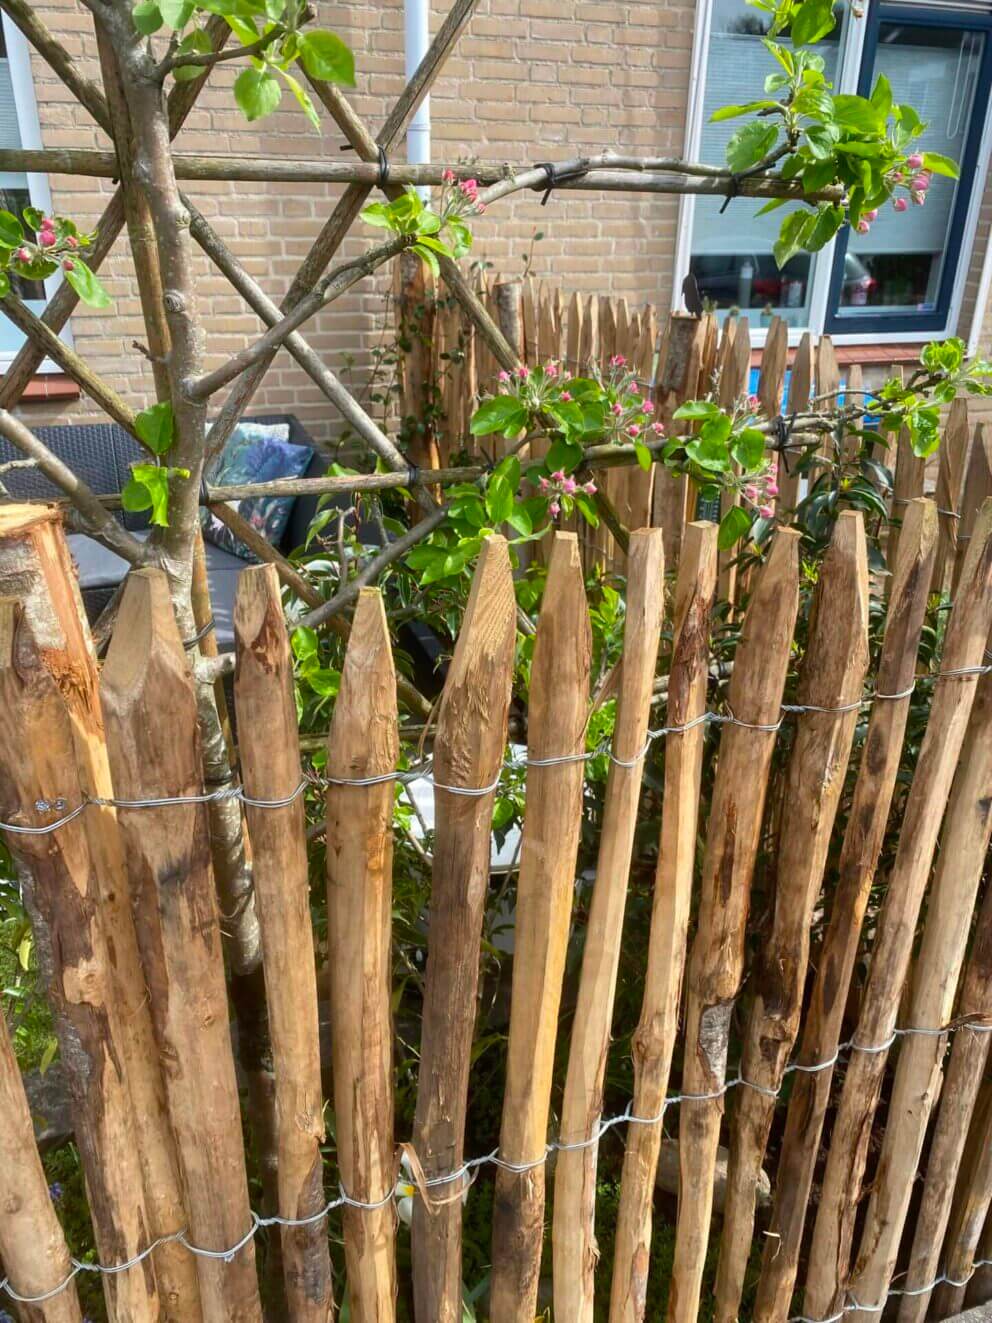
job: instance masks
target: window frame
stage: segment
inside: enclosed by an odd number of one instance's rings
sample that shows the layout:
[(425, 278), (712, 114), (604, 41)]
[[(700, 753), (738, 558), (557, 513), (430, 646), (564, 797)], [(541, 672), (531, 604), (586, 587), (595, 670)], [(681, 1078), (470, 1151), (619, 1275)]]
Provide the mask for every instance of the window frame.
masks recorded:
[[(0, 16), (14, 95), (14, 105), (22, 146), (26, 149), (41, 149), (43, 145), (31, 64), (31, 52), (26, 38), (4, 11)], [(36, 172), (26, 172), (28, 194), (32, 205), (50, 215), (53, 209), (52, 197), (48, 175)], [(62, 282), (61, 274), (57, 272), (44, 281), (46, 299), (50, 300)], [(36, 375), (62, 372), (61, 368), (46, 357), (36, 371)], [(11, 365), (17, 351), (0, 351), (0, 376)], [(72, 345), (71, 323), (67, 323), (59, 335), (67, 344)]]
[[(975, 259), (974, 247), (992, 151), (992, 95), (989, 95), (983, 120), (980, 108), (974, 118), (968, 146), (975, 144), (973, 182), (966, 207), (955, 202), (955, 224), (961, 211), (959, 246), (946, 314), (933, 328), (893, 329), (874, 329), (859, 322), (856, 328), (845, 330), (829, 312), (832, 282), (838, 267), (836, 253), (841, 241), (834, 238), (815, 258), (809, 305), (809, 326), (789, 329), (789, 345), (796, 346), (804, 333), (830, 334), (835, 345), (922, 343), (955, 335), (970, 267)], [(860, 19), (848, 10), (835, 91), (848, 94), (863, 90), (869, 33), (877, 34), (880, 10), (901, 12), (907, 22), (920, 23), (926, 20), (937, 26), (949, 20), (963, 28), (989, 25), (989, 37), (983, 57), (979, 87), (982, 92), (986, 61), (992, 54), (992, 14), (987, 7), (939, 0), (905, 0), (900, 4), (887, 4), (880, 0), (870, 0), (866, 14)], [(696, 12), (683, 151), (687, 159), (696, 159), (700, 149), (704, 92), (707, 69), (713, 0), (698, 0)], [(682, 284), (690, 269), (695, 200), (690, 194), (680, 196), (672, 298), (673, 312), (682, 306)], [(761, 348), (767, 335), (766, 327), (751, 324), (752, 346)], [(745, 200), (735, 200), (730, 206), (746, 205)]]

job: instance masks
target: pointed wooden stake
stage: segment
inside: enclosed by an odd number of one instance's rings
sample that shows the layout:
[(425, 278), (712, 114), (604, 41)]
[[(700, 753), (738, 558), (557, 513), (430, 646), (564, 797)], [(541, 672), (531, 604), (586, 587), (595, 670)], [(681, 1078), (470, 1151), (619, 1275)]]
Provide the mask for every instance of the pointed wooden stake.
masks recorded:
[[(456, 1172), (464, 1158), (464, 1134), (483, 916), (490, 871), (491, 826), (495, 787), (505, 749), (515, 638), (515, 596), (505, 538), (491, 535), (483, 545), (439, 710), (434, 752), (436, 825), (420, 1067), (414, 1133), (415, 1148), (427, 1179)], [(417, 1318), (437, 1323), (462, 1323), (461, 1196), (464, 1179), (431, 1190), (438, 1203), (430, 1210), (422, 1198), (415, 1201), (413, 1224), (413, 1275)], [(492, 789), (477, 795), (455, 793), (443, 787)]]
[[(669, 680), (666, 726), (691, 726), (683, 733), (666, 736), (663, 813), (642, 1008), (632, 1046), (635, 1080), (632, 1112), (637, 1117), (656, 1117), (663, 1111), (678, 1023), (695, 856), (705, 724), (698, 720), (706, 710), (710, 622), (717, 572), (717, 528), (712, 523), (694, 522), (687, 525), (675, 594), (673, 648)], [(611, 1323), (639, 1323), (644, 1317), (651, 1238), (653, 1197), (662, 1133), (662, 1122), (628, 1126), (617, 1227), (610, 1312)]]
[(603, 812), (603, 822), (562, 1106), (561, 1139), (565, 1144), (580, 1143), (585, 1147), (560, 1150), (556, 1163), (553, 1230), (555, 1317), (592, 1323), (595, 1264), (598, 1258), (594, 1223), (598, 1144), (593, 1142), (601, 1115), (607, 1052), (611, 1028), (624, 913), (644, 763), (651, 700), (664, 602), (663, 534), (661, 529), (642, 529), (632, 535), (629, 556), (627, 613), (613, 744), (614, 761), (610, 767)]
[[(779, 528), (755, 585), (745, 618), (728, 695), (729, 708), (741, 724), (729, 724), (723, 730), (703, 868), (698, 921), (688, 966), (683, 1094), (718, 1095), (725, 1083), (731, 1017), (743, 974), (745, 929), (770, 767), (798, 603), (798, 531)], [(680, 1189), (677, 1238), (668, 1310), (670, 1323), (696, 1323), (703, 1269), (707, 1249), (723, 1098), (718, 1096), (680, 1104)]]
[[(262, 932), (263, 963), (275, 1078), (275, 1117), (279, 1215), (290, 1220), (310, 1217), (324, 1206), (321, 1145), (324, 1137), (321, 1092), (317, 996), (310, 914), (305, 812), (301, 794), (281, 808), (247, 806), (254, 890)], [(291, 657), (276, 569), (270, 565), (246, 568), (239, 577), (234, 614), (237, 655), (235, 694), (243, 785), (250, 798), (273, 801), (293, 796), (302, 781)], [(326, 1224), (317, 1221), (307, 1226), (280, 1228), (288, 1317), (295, 1323), (325, 1323), (334, 1306)]]
[[(387, 1198), (395, 1183), (394, 1159), (393, 1042), (391, 1015), (391, 939), (394, 782), (366, 786), (335, 785), (332, 778), (355, 779), (385, 775), (396, 769), (399, 753), (395, 676), (387, 623), (379, 590), (363, 589), (358, 601), (328, 741), (327, 844), (328, 941), (331, 984), (336, 1139), (342, 1186), (352, 1198), (373, 1204)], [(389, 1323), (396, 1313), (395, 1210), (389, 1202), (379, 1209), (345, 1209), (344, 1224), (349, 1303), (355, 1323)]]
[[(513, 1164), (541, 1164), (545, 1153), (560, 999), (569, 929), (582, 811), (584, 763), (574, 761), (529, 767), (516, 907), (512, 997), (507, 1072), (500, 1140), (500, 1157)], [(528, 754), (534, 759), (581, 754), (588, 712), (591, 635), (577, 537), (561, 532), (554, 539), (534, 649), (529, 695)], [(537, 1165), (519, 1173), (500, 1168), (496, 1176), (490, 1313), (493, 1323), (534, 1323), (544, 1227), (545, 1166)]]
[[(183, 804), (118, 810), (154, 1024), (166, 1074), (166, 1089), (187, 1192), (190, 1237), (195, 1245), (223, 1252), (240, 1242), (252, 1227), (218, 918), (211, 866), (207, 811), (203, 804)], [(168, 580), (160, 570), (140, 570), (129, 577), (102, 676), (101, 691), (115, 792), (123, 800), (202, 795), (203, 787), (194, 689), (170, 604)], [(253, 1239), (229, 1260), (196, 1257), (204, 1323), (261, 1323)]]

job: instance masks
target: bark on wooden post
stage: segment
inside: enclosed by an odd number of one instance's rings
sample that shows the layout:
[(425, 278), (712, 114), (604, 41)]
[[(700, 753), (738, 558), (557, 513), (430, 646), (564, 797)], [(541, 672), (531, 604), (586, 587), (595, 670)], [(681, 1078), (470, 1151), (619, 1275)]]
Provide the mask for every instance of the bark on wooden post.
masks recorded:
[[(190, 1240), (211, 1251), (228, 1251), (252, 1229), (217, 908), (212, 878), (206, 808), (198, 803), (119, 810), (151, 1008), (166, 1077), (167, 1096), (187, 1193)], [(131, 800), (204, 794), (193, 686), (172, 611), (167, 580), (159, 570), (143, 570), (130, 575), (100, 685), (115, 789), (118, 799)], [(228, 1260), (196, 1257), (204, 1323), (260, 1323), (261, 1315), (252, 1239)]]
[(956, 592), (979, 510), (985, 499), (992, 495), (992, 428), (983, 423), (978, 423), (969, 455), (963, 489), (952, 591), (952, 599)]
[[(506, 541), (493, 535), (483, 545), (439, 710), (434, 756), (436, 830), (418, 1092), (414, 1131), (415, 1148), (428, 1179), (456, 1171), (464, 1159), (464, 1134), (482, 925), (490, 868), (491, 823), (496, 781), (504, 755), (515, 640), (515, 599)], [(460, 1323), (462, 1316), (461, 1281), (461, 1198), (463, 1179), (433, 1188), (437, 1204), (431, 1211), (422, 1198), (415, 1201), (413, 1223), (413, 1275), (417, 1318), (425, 1323)], [(481, 789), (494, 787), (483, 794), (459, 794), (443, 787)]]
[[(642, 1008), (632, 1047), (634, 1070), (633, 1116), (644, 1118), (662, 1115), (677, 1032), (698, 827), (699, 799), (705, 726), (700, 719), (706, 710), (710, 619), (717, 574), (717, 527), (711, 523), (693, 522), (686, 529), (674, 600), (674, 636), (665, 725), (690, 729), (666, 736), (663, 813)], [(635, 1124), (628, 1126), (617, 1224), (610, 1312), (611, 1323), (639, 1323), (644, 1318), (650, 1252), (654, 1188), (662, 1136), (662, 1121), (655, 1124)]]
[[(290, 1220), (314, 1216), (325, 1204), (320, 1146), (324, 1136), (321, 1089), (317, 997), (310, 912), (305, 812), (300, 787), (302, 777), (291, 657), (277, 574), (273, 566), (248, 567), (239, 577), (234, 615), (237, 655), (235, 687), (242, 779), (248, 798), (269, 801), (291, 800), (282, 807), (247, 806), (255, 897), (262, 930), (262, 949), (275, 1079), (275, 1117), (279, 1215)], [(324, 1323), (333, 1311), (333, 1294), (326, 1224), (320, 1221), (301, 1227), (283, 1227), (280, 1231), (288, 1317), (296, 1323)]]
[[(673, 426), (673, 414), (680, 404), (697, 396), (700, 371), (705, 350), (708, 327), (705, 319), (674, 314), (669, 320), (659, 357), (656, 403), (657, 415), (670, 434), (680, 434), (690, 426), (684, 423)], [(666, 564), (670, 573), (677, 568), (686, 516), (688, 480), (660, 466), (656, 468), (654, 491), (654, 523), (664, 530)]]
[(940, 1087), (947, 1037), (936, 1032), (952, 1019), (959, 977), (969, 939), (974, 906), (992, 830), (992, 675), (984, 675), (979, 683), (941, 837), (941, 846), (927, 910), (926, 925), (913, 976), (913, 986), (906, 1023), (932, 1033), (911, 1036), (901, 1045), (880, 1158), (873, 1182), (853, 1283), (858, 1299), (868, 1304), (883, 1300), (890, 1285), (929, 1120)]
[(987, 1027), (992, 1023), (992, 888), (988, 888), (977, 924), (973, 946), (963, 980), (957, 1011), (960, 1020), (977, 1022), (975, 1031), (962, 1024), (955, 1034), (927, 1164), (923, 1196), (917, 1216), (905, 1284), (908, 1293), (900, 1301), (898, 1323), (924, 1323), (932, 1293), (922, 1289), (937, 1277), (956, 1184), (964, 1154), (965, 1142), (988, 1059), (992, 1035)]
[[(809, 1067), (828, 1060), (837, 1049), (866, 906), (876, 870), (897, 777), (937, 537), (937, 515), (932, 502), (918, 498), (907, 509), (898, 561), (890, 595), (886, 631), (874, 684), (877, 693), (896, 696), (872, 704), (867, 735), (838, 866), (838, 882), (804, 1025), (799, 1061)], [(777, 1172), (773, 1210), (754, 1309), (756, 1319), (768, 1323), (786, 1318), (793, 1291), (817, 1154), (829, 1100), (832, 1068), (795, 1073)]]
[[(873, 1048), (886, 1044), (893, 1033), (917, 921), (945, 807), (974, 701), (977, 675), (952, 675), (935, 683), (929, 721), (906, 804), (898, 847), (880, 920), (855, 1041)], [(888, 1051), (852, 1052), (835, 1121), (812, 1244), (804, 1308), (813, 1317), (836, 1309), (846, 1286), (850, 1260), (851, 1241), (871, 1129)], [(943, 673), (980, 666), (992, 621), (992, 500), (988, 500), (978, 515), (950, 618), (940, 665)]]
[[(497, 1170), (493, 1223), (493, 1265), (490, 1307), (492, 1323), (532, 1323), (536, 1313), (544, 1225), (545, 1153), (557, 1030), (581, 823), (584, 763), (574, 761), (529, 767), (517, 895), (512, 995), (507, 1070), (500, 1139), (501, 1159), (531, 1169), (522, 1171)], [(548, 759), (582, 753), (588, 711), (591, 634), (577, 536), (560, 532), (554, 538), (534, 649), (529, 696), (528, 757)]]
[(599, 848), (567, 1068), (560, 1130), (563, 1143), (584, 1146), (560, 1151), (556, 1162), (553, 1231), (555, 1317), (585, 1322), (592, 1319), (594, 1272), (598, 1256), (594, 1224), (598, 1145), (596, 1135), (600, 1117), (625, 905), (644, 764), (646, 739), (664, 603), (664, 561), (662, 529), (642, 529), (632, 535), (628, 563), (628, 599), (615, 726)]
[[(83, 1162), (96, 1241), (102, 1263), (119, 1265), (145, 1252), (150, 1242), (143, 1186), (103, 919), (98, 911), (99, 883), (83, 820), (86, 812), (48, 834), (7, 834), (7, 846), (31, 876), (30, 895), (25, 896), (32, 918), (38, 957), (54, 1012), (62, 1060), (68, 1075), (76, 1139)], [(17, 601), (0, 599), (0, 760), (0, 819), (25, 827), (47, 827), (83, 800), (68, 717), (57, 687), (41, 662), (40, 650)], [(102, 1279), (111, 1317), (146, 1323), (159, 1323), (160, 1308), (153, 1264), (147, 1258), (133, 1268)]]
[(979, 1249), (992, 1201), (992, 1084), (986, 1083), (968, 1136), (966, 1157), (944, 1249), (944, 1271), (949, 1280), (937, 1288), (934, 1298), (934, 1315), (942, 1319), (951, 1318), (963, 1311), (969, 1282), (975, 1271), (975, 1262), (980, 1256)]
[[(41, 661), (58, 687), (69, 718), (78, 777), (83, 793), (96, 800), (114, 797), (100, 701), (96, 660), (69, 548), (58, 512), (34, 505), (12, 505), (0, 510), (0, 594), (17, 592), (39, 645)], [(114, 936), (107, 949), (112, 968), (120, 1036), (142, 1170), (150, 1239), (171, 1235), (186, 1225), (185, 1200), (135, 928), (123, 848), (114, 808), (93, 804), (82, 818), (97, 877), (104, 929)], [(199, 1292), (195, 1264), (183, 1245), (173, 1242), (160, 1245), (153, 1256), (164, 1323), (194, 1323), (199, 1317)]]
[(798, 1032), (806, 977), (813, 910), (822, 881), (833, 825), (844, 784), (859, 708), (868, 656), (868, 565), (862, 515), (849, 510), (839, 516), (818, 579), (797, 702), (822, 709), (798, 714), (785, 782), (772, 925), (759, 960), (754, 997), (744, 1037), (741, 1076), (756, 1088), (742, 1087), (736, 1091), (714, 1314), (717, 1323), (733, 1323), (738, 1314), (747, 1264), (753, 1241), (756, 1192), (773, 1119), (775, 1103)]
[[(798, 532), (780, 528), (756, 581), (744, 621), (728, 695), (729, 709), (741, 724), (729, 724), (723, 730), (703, 868), (698, 923), (688, 964), (685, 1041), (682, 1094), (718, 1095), (725, 1085), (730, 1023), (743, 971), (745, 929), (772, 754), (798, 604)], [(674, 1323), (695, 1323), (711, 1218), (713, 1182), (723, 1105), (722, 1095), (680, 1103), (680, 1188), (677, 1237), (667, 1317)]]
[(939, 462), (935, 498), (940, 516), (940, 534), (931, 590), (941, 594), (948, 585), (947, 580), (955, 562), (958, 542), (958, 526), (963, 492), (962, 486), (970, 433), (967, 398), (957, 397), (950, 407), (938, 458)]
[(413, 252), (400, 253), (395, 265), (396, 283), (396, 320), (400, 351), (400, 386), (401, 430), (411, 462), (422, 468), (438, 468), (440, 463), (435, 424), (430, 411), (434, 381), (432, 371), (433, 343), (437, 321), (434, 284), (424, 262)]
[[(41, 1296), (53, 1291), (70, 1276), (71, 1269), (69, 1249), (53, 1206), (47, 1178), (38, 1153), (28, 1101), (2, 1010), (0, 1010), (0, 1254), (10, 1287), (21, 1297)], [(24, 1323), (81, 1323), (82, 1316), (75, 1282), (71, 1280), (65, 1288), (40, 1304), (16, 1306)], [(10, 1298), (0, 1289), (0, 1309)]]
[[(386, 617), (378, 590), (363, 589), (357, 605), (328, 743), (327, 842), (328, 937), (331, 990), (336, 1143), (341, 1184), (350, 1197), (372, 1204), (387, 1198), (394, 1186), (393, 1040), (391, 1014), (392, 814), (396, 788), (392, 780), (369, 786), (335, 785), (332, 778), (355, 779), (387, 775), (396, 769), (399, 753), (395, 676)], [(396, 1293), (395, 1212), (391, 1202), (377, 1209), (343, 1211), (349, 1304), (356, 1323), (386, 1323), (394, 1317)]]

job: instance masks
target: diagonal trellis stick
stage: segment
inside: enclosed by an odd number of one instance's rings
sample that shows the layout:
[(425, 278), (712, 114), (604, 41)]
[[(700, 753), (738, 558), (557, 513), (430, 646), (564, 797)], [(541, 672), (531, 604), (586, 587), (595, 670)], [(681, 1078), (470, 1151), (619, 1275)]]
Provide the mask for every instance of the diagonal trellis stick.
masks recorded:
[[(71, 56), (43, 24), (28, 21), (24, 26), (19, 17), (33, 18), (33, 12), (25, 0), (0, 0), (0, 5), (18, 25), (41, 56), (77, 96), (78, 73)], [(0, 381), (0, 407), (9, 408), (18, 401), (48, 352), (30, 340), (21, 347)], [(118, 186), (96, 226), (97, 238), (87, 254), (87, 264), (96, 271), (100, 268), (120, 234), (125, 222), (123, 189)], [(206, 80), (206, 72), (201, 78), (175, 84), (170, 91), (167, 104), (170, 136), (175, 137), (191, 111)], [(56, 334), (65, 326), (80, 300), (68, 282), (63, 282), (49, 301), (39, 319)], [(232, 31), (224, 18), (213, 17), (204, 28), (213, 49), (221, 50)], [(87, 105), (97, 122), (109, 132), (110, 118), (105, 99), (100, 92), (100, 100), (91, 97), (92, 105)]]

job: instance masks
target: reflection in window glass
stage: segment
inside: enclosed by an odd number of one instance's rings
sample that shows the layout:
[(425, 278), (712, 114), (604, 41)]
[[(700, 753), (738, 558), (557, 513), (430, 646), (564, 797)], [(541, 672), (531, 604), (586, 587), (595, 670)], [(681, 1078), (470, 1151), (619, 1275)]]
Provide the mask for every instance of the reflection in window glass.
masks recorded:
[[(20, 148), (22, 144), (16, 110), (10, 65), (2, 28), (0, 26), (0, 148)], [(27, 174), (0, 171), (0, 208), (10, 211), (20, 218), (24, 208), (30, 204)], [(25, 280), (13, 275), (11, 281), (14, 291), (36, 312), (41, 312), (45, 305), (45, 290), (42, 282)], [(0, 354), (15, 352), (23, 342), (23, 334), (5, 317), (0, 319)]]
[[(761, 309), (759, 317), (752, 314), (752, 325), (765, 324), (776, 314), (795, 327), (807, 326), (813, 261), (809, 254), (798, 254), (779, 271), (771, 251), (782, 223), (793, 204), (763, 216), (754, 216), (761, 204), (750, 200), (734, 200), (722, 216), (723, 198), (695, 198), (691, 267), (703, 299), (714, 305), (721, 317), (733, 309)], [(713, 0), (703, 111), (700, 159), (711, 164), (724, 164), (728, 140), (748, 117), (710, 124), (711, 112), (724, 105), (744, 103), (762, 97), (765, 77), (779, 69), (760, 39), (767, 34), (771, 19), (740, 0)], [(832, 83), (838, 69), (840, 23), (817, 47), (825, 62), (824, 76)]]
[[(934, 175), (924, 206), (912, 206), (901, 215), (889, 207), (882, 210), (867, 234), (850, 233), (838, 314), (844, 318), (888, 313), (933, 312), (937, 305), (957, 184), (946, 177)], [(913, 105), (928, 127), (922, 141), (923, 148), (960, 161), (964, 155), (986, 36), (981, 32), (884, 21), (880, 26), (872, 79), (883, 73), (891, 83), (895, 101)]]

